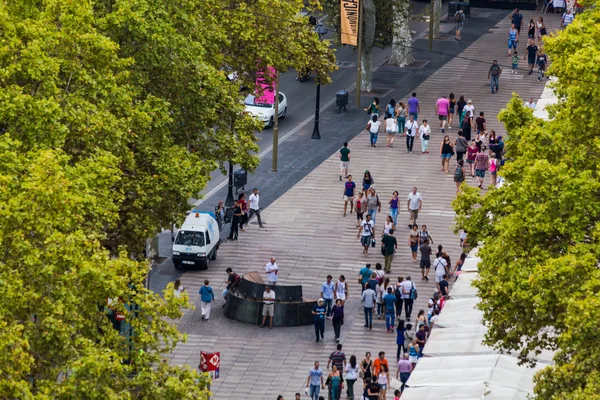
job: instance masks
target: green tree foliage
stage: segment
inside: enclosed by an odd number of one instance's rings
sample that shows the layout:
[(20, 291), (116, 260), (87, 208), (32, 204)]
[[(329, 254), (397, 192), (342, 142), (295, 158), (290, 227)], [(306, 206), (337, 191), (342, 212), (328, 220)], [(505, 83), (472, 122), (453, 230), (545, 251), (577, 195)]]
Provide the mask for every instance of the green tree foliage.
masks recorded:
[(600, 365), (600, 349), (597, 345), (600, 329), (600, 271), (598, 267), (600, 252), (599, 224), (600, 220), (600, 157), (600, 136), (597, 106), (600, 102), (600, 67), (596, 61), (600, 56), (597, 40), (600, 34), (600, 10), (596, 4), (577, 16), (574, 23), (556, 36), (545, 40), (545, 47), (552, 63), (550, 73), (558, 78), (554, 91), (563, 99), (552, 109), (550, 121), (537, 120), (515, 95), (499, 118), (505, 123), (509, 137), (506, 143), (509, 161), (501, 171), (508, 184), (483, 196), (468, 188), (454, 203), (457, 214), (457, 228), (466, 228), (473, 240), (482, 242), (479, 288), (485, 319), (489, 325), (488, 344), (518, 353), (523, 361), (529, 361), (542, 349), (556, 350), (555, 364), (537, 374), (535, 393), (540, 399), (597, 399)]
[[(208, 398), (205, 389), (206, 378), (200, 378), (193, 370), (170, 367), (163, 359), (163, 353), (172, 349), (179, 338), (176, 328), (167, 322), (163, 317), (178, 318), (181, 314), (179, 307), (188, 305), (186, 299), (173, 299), (172, 291), (167, 291), (165, 300), (144, 288), (146, 267), (122, 253), (112, 255), (102, 247), (102, 227), (118, 220), (120, 193), (112, 189), (119, 183), (121, 173), (116, 156), (96, 155), (76, 163), (61, 150), (25, 150), (24, 146), (5, 135), (0, 138), (0, 245), (2, 252), (0, 265), (0, 347), (0, 398), (121, 399), (125, 398), (170, 399), (180, 398), (197, 399)], [(126, 318), (134, 333), (130, 341), (115, 330), (107, 317), (105, 307), (109, 298), (116, 300), (112, 307)], [(126, 305), (139, 305), (139, 312), (128, 311)], [(202, 384), (197, 384), (194, 379), (202, 379)]]

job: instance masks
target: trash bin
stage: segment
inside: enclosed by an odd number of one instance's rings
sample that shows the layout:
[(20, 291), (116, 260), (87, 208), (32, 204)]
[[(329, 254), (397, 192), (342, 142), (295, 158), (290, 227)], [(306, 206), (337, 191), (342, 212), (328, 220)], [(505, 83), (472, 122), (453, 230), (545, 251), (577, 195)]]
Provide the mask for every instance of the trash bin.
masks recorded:
[(346, 106), (348, 103), (348, 92), (345, 90), (341, 90), (336, 93), (336, 105), (338, 109), (338, 111), (342, 109), (346, 112)]
[(448, 3), (448, 21), (454, 21), (454, 17), (460, 6), (461, 8), (462, 6), (465, 17), (471, 20), (470, 14), (470, 10), (471, 4), (468, 2), (460, 2), (452, 1)]
[(241, 188), (245, 190), (245, 185), (247, 182), (247, 171), (243, 169), (239, 169), (235, 171), (234, 172), (234, 185), (236, 189), (236, 193), (237, 193), (237, 189)]

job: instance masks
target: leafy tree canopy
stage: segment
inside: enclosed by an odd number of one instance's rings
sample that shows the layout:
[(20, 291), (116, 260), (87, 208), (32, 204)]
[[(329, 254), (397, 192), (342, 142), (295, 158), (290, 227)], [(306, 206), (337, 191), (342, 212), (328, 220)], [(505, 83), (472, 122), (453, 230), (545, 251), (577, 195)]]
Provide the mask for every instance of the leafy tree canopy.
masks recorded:
[(480, 278), (476, 284), (480, 292), (485, 319), (489, 327), (487, 339), (489, 344), (518, 353), (523, 361), (531, 361), (538, 350), (556, 350), (555, 365), (540, 372), (536, 378), (536, 396), (543, 399), (597, 399), (600, 365), (600, 348), (597, 344), (600, 330), (600, 271), (598, 267), (600, 252), (600, 187), (599, 172), (600, 136), (597, 106), (600, 102), (600, 48), (596, 45), (600, 33), (600, 12), (598, 1), (593, 1), (585, 11), (577, 16), (574, 23), (554, 37), (545, 39), (545, 47), (551, 61), (550, 74), (559, 78), (553, 88), (562, 100), (551, 110), (551, 121), (537, 120), (515, 95), (499, 118), (505, 123), (509, 138), (506, 142), (508, 162), (501, 172), (509, 184), (481, 196), (469, 187), (453, 204), (457, 213), (457, 227), (467, 229), (473, 240), (484, 244), (481, 251)]

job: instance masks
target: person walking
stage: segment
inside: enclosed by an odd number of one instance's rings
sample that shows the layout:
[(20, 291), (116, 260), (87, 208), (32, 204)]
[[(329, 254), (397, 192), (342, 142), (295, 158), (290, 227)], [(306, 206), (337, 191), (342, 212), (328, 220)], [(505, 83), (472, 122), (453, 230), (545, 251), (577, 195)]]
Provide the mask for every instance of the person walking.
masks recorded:
[(393, 292), (392, 287), (387, 287), (387, 293), (383, 297), (383, 302), (385, 313), (386, 326), (387, 332), (394, 332), (395, 316), (395, 310), (396, 298)]
[(413, 92), (411, 98), (407, 101), (408, 105), (408, 110), (409, 116), (413, 116), (414, 120), (418, 120), (418, 115), (420, 112), (420, 108), (419, 101), (417, 97), (417, 93)]
[(337, 282), (335, 284), (334, 293), (337, 304), (338, 299), (342, 303), (340, 304), (344, 305), (349, 293), (348, 286), (344, 275), (340, 275)]
[(545, 73), (548, 61), (548, 59), (543, 49), (539, 48), (536, 62), (538, 69), (538, 81), (539, 81), (545, 77)]
[(442, 133), (445, 133), (445, 130), (448, 118), (450, 107), (450, 103), (446, 96), (447, 95), (442, 95), (442, 97), (437, 100), (436, 105), (436, 110), (438, 118), (440, 122), (440, 129)]
[(455, 28), (455, 40), (460, 41), (461, 39), (461, 34), (463, 30), (466, 17), (464, 13), (463, 7), (459, 7), (458, 11), (456, 12), (454, 16)]
[(487, 154), (486, 155), (487, 149), (484, 145), (481, 150), (477, 155), (475, 159), (475, 174), (477, 178), (479, 183), (478, 187), (483, 190), (483, 185), (486, 171), (489, 167), (489, 158)]
[(406, 350), (404, 347), (404, 336), (406, 331), (405, 322), (404, 320), (399, 319), (397, 328), (396, 333), (397, 333), (396, 338), (397, 349), (396, 356), (396, 360), (400, 359), (400, 355)]
[(398, 370), (396, 375), (396, 379), (399, 379), (402, 384), (400, 391), (403, 391), (412, 371), (413, 367), (409, 359), (409, 353), (404, 353), (401, 358), (398, 362)]
[(454, 181), (456, 185), (456, 195), (458, 195), (461, 191), (461, 185), (463, 181), (464, 183), (465, 177), (464, 163), (463, 160), (459, 160), (455, 168), (454, 175)]
[(511, 16), (511, 22), (512, 24), (516, 29), (519, 36), (522, 27), (523, 21), (523, 16), (519, 11), (519, 9), (515, 9)]
[(242, 211), (242, 214), (240, 220), (240, 225), (239, 227), (241, 231), (245, 231), (243, 227), (244, 227), (245, 223), (247, 226), (248, 220), (248, 205), (245, 199), (246, 195), (245, 193), (240, 193), (238, 197), (238, 202)]
[(386, 118), (385, 121), (386, 125), (387, 143), (387, 147), (393, 148), (393, 143), (398, 132), (398, 128), (397, 121), (394, 115), (395, 114), (386, 114)]
[(342, 389), (343, 391), (343, 382), (344, 380), (342, 374), (343, 369), (338, 369), (337, 365), (333, 365), (330, 373), (329, 374), (325, 383), (328, 388), (329, 396), (329, 400), (340, 400)]
[(394, 254), (397, 248), (397, 241), (394, 236), (394, 229), (390, 229), (389, 232), (384, 234), (381, 240), (382, 244), (382, 252), (384, 256), (384, 267), (385, 273), (391, 273), (391, 266), (393, 259)]
[(418, 224), (414, 223), (408, 237), (408, 244), (411, 251), (412, 258), (412, 262), (415, 263), (417, 262), (417, 253), (419, 245), (419, 238), (420, 234), (418, 228)]
[(419, 354), (421, 350), (416, 337), (412, 340), (412, 341), (409, 346), (409, 361), (411, 364), (413, 372), (418, 362)]
[(403, 102), (400, 101), (396, 106), (396, 115), (398, 127), (398, 132), (400, 133), (404, 133), (405, 129), (405, 125), (406, 121), (407, 111), (406, 107)]
[(535, 43), (534, 39), (529, 39), (527, 48), (526, 49), (526, 54), (523, 58), (527, 57), (529, 71), (528, 75), (531, 75), (535, 66), (538, 49), (538, 48), (535, 44)]
[(445, 170), (447, 175), (449, 172), (449, 162), (451, 158), (454, 153), (454, 149), (451, 141), (448, 135), (445, 135), (440, 145), (440, 154), (442, 165), (441, 171)]
[(311, 400), (319, 400), (320, 390), (325, 388), (323, 375), (323, 371), (320, 367), (320, 363), (317, 361), (315, 361), (314, 366), (309, 372), (306, 384), (307, 389), (309, 392), (309, 396)]
[(339, 180), (342, 181), (342, 177), (346, 178), (348, 175), (349, 166), (350, 158), (350, 150), (348, 147), (348, 142), (343, 142), (343, 146), (340, 150), (340, 173)]
[(456, 108), (457, 114), (459, 117), (459, 130), (461, 126), (462, 128), (464, 116), (463, 113), (464, 109), (467, 104), (463, 95), (462, 94), (456, 104)]
[(320, 296), (324, 299), (326, 308), (326, 317), (330, 317), (334, 298), (334, 293), (335, 285), (332, 281), (332, 276), (328, 275), (325, 282), (322, 285)]
[(408, 153), (412, 153), (413, 146), (415, 137), (418, 131), (418, 124), (413, 115), (414, 114), (410, 114), (409, 121), (405, 124), (406, 145)]
[(365, 129), (369, 132), (370, 136), (370, 141), (371, 147), (376, 147), (376, 144), (378, 136), (379, 129), (381, 124), (378, 120), (378, 115), (374, 114), (373, 114), (370, 121), (367, 124)]
[(378, 97), (374, 97), (369, 107), (368, 107), (364, 109), (370, 115), (377, 115), (377, 117), (380, 113), (380, 101)]
[(539, 16), (536, 25), (536, 40), (538, 44), (538, 46), (542, 46), (542, 42), (543, 38), (547, 33), (547, 28), (546, 30), (545, 24), (543, 20), (543, 17)]
[(316, 342), (320, 342), (320, 339), (324, 339), (325, 319), (326, 313), (326, 309), (324, 299), (319, 298), (316, 305), (312, 308), (313, 321), (315, 330)]
[(400, 277), (397, 278), (397, 281), (394, 293), (396, 298), (396, 310), (397, 314), (396, 315), (397, 319), (400, 319), (401, 317), (403, 306), (402, 284), (404, 278), (400, 276)]
[(378, 212), (381, 212), (381, 203), (379, 198), (374, 188), (370, 188), (366, 199), (367, 207), (367, 212), (369, 216), (370, 216), (374, 226), (376, 223), (376, 217)]
[(566, 12), (562, 15), (561, 26), (561, 28), (565, 28), (569, 26), (573, 21), (575, 17), (573, 14), (571, 9), (569, 8), (567, 8)]
[(260, 200), (259, 191), (257, 188), (253, 188), (253, 192), (249, 197), (249, 211), (248, 219), (249, 221), (255, 214), (260, 228), (264, 228), (261, 218), (260, 212), (259, 201)]
[(217, 222), (220, 234), (219, 236), (221, 239), (222, 235), (221, 234), (225, 217), (225, 210), (224, 203), (221, 199), (215, 207), (214, 214), (215, 212), (215, 218)]
[(363, 304), (364, 313), (365, 317), (365, 323), (364, 327), (367, 327), (372, 330), (373, 309), (376, 303), (376, 294), (374, 290), (369, 287), (366, 287), (361, 296), (361, 300)]
[(421, 255), (420, 264), (422, 279), (428, 281), (428, 274), (430, 270), (431, 266), (431, 260), (432, 248), (431, 250), (429, 239), (425, 239), (423, 245), (421, 245), (420, 250)]
[(203, 321), (208, 321), (210, 317), (211, 308), (214, 301), (214, 294), (212, 289), (209, 285), (209, 280), (205, 280), (203, 285), (199, 291), (201, 303), (201, 316)]
[(518, 74), (518, 70), (519, 56), (517, 51), (516, 48), (512, 57), (512, 73), (516, 75)]
[(228, 238), (228, 239), (233, 240), (238, 240), (238, 231), (240, 223), (242, 216), (242, 209), (238, 201), (236, 200), (235, 199), (233, 206), (233, 214), (231, 223), (231, 227), (230, 234)]
[(182, 294), (185, 292), (185, 288), (182, 286), (181, 281), (180, 279), (176, 279), (174, 283), (173, 290), (173, 294), (175, 298), (181, 298)]
[(456, 152), (457, 160), (458, 161), (462, 161), (463, 157), (467, 150), (468, 144), (467, 140), (463, 135), (462, 129), (458, 131), (458, 136), (455, 142), (455, 146), (454, 148)]
[(385, 365), (382, 365), (379, 371), (377, 382), (380, 388), (379, 400), (385, 400), (386, 398), (386, 393), (388, 388), (389, 378), (389, 369), (388, 365), (383, 364)]
[(337, 367), (339, 371), (343, 371), (347, 363), (346, 356), (342, 350), (343, 346), (342, 344), (336, 344), (336, 351), (332, 352), (329, 357), (329, 360), (327, 365), (327, 369), (329, 369), (331, 365)]
[(383, 230), (382, 232), (382, 236), (388, 234), (390, 230), (394, 229), (395, 227), (393, 219), (391, 215), (388, 215), (386, 218), (386, 222), (385, 220)]
[(355, 201), (356, 218), (357, 220), (356, 228), (358, 228), (362, 222), (363, 221), (364, 211), (366, 208), (366, 200), (364, 196), (362, 190), (358, 195)]
[(497, 172), (499, 168), (499, 162), (491, 149), (490, 151), (489, 165), (490, 181), (490, 188), (495, 188), (497, 181)]
[(419, 245), (422, 246), (427, 238), (429, 244), (434, 244), (433, 239), (427, 228), (427, 225), (423, 224), (421, 228), (419, 239), (420, 240)]
[(370, 188), (374, 183), (374, 180), (369, 170), (366, 170), (364, 173), (362, 183), (363, 193), (364, 191), (366, 196), (367, 195)]
[(350, 203), (350, 213), (353, 214), (355, 192), (356, 184), (352, 180), (352, 175), (347, 175), (347, 181), (344, 185), (344, 192), (343, 197), (344, 203), (343, 216), (346, 216), (346, 214), (348, 203)]
[[(488, 74), (488, 80), (490, 80), (491, 89), (491, 93), (493, 94), (499, 90), (499, 79), (502, 72), (502, 70), (498, 64), (497, 60), (493, 60), (493, 63), (490, 68)], [(509, 41), (509, 46), (510, 44), (510, 39)]]
[(407, 198), (407, 208), (409, 212), (409, 228), (411, 228), (417, 224), (418, 213), (422, 208), (423, 199), (421, 195), (417, 190), (417, 187), (413, 187)]
[(408, 275), (402, 283), (402, 290), (403, 298), (405, 309), (405, 317), (408, 322), (411, 316), (414, 302), (417, 291), (415, 286), (413, 282), (411, 281), (411, 277)]
[(531, 18), (529, 22), (528, 28), (527, 39), (528, 37), (528, 42), (529, 44), (529, 40), (535, 40), (535, 35), (536, 25), (534, 19), (535, 18)]
[(518, 39), (519, 37), (519, 33), (515, 25), (516, 24), (511, 24), (511, 27), (509, 28), (508, 35), (508, 56), (511, 56), (513, 50), (515, 50), (516, 52)]
[(372, 356), (370, 352), (366, 352), (365, 357), (361, 362), (360, 365), (360, 373), (362, 373), (362, 378), (365, 382), (368, 379), (372, 379), (372, 367), (373, 363)]
[(446, 261), (443, 257), (443, 254), (438, 254), (438, 256), (434, 262), (433, 265), (435, 272), (435, 277), (436, 275), (435, 282), (437, 283), (441, 282), (443, 276), (449, 272), (449, 266)]
[(262, 313), (263, 317), (262, 324), (259, 326), (262, 328), (266, 327), (267, 318), (269, 318), (269, 329), (272, 329), (274, 316), (274, 304), (276, 296), (274, 291), (271, 290), (271, 286), (267, 285), (263, 294), (263, 311)]
[(448, 129), (452, 129), (453, 115), (455, 114), (456, 106), (456, 101), (454, 93), (451, 92), (449, 95), (449, 106), (448, 125)]
[(399, 210), (399, 195), (398, 191), (394, 191), (388, 203), (390, 207), (390, 215), (392, 218), (394, 226), (395, 227), (397, 223), (397, 218)]
[(423, 120), (422, 124), (419, 128), (419, 136), (421, 140), (422, 154), (427, 154), (429, 153), (428, 148), (431, 132), (431, 128), (428, 124), (428, 120)]
[(271, 257), (269, 262), (266, 264), (265, 269), (265, 273), (266, 271), (268, 281), (270, 286), (275, 286), (278, 280), (278, 271), (279, 269), (277, 265), (275, 257)]
[(347, 389), (346, 393), (349, 400), (354, 400), (354, 385), (359, 376), (359, 372), (360, 368), (359, 364), (357, 363), (356, 356), (352, 355), (349, 360), (349, 361), (346, 365), (345, 369), (346, 373), (346, 385)]
[(487, 131), (487, 127), (486, 120), (484, 116), (484, 112), (483, 111), (479, 113), (479, 117), (475, 120), (476, 132), (478, 134), (485, 134)]
[(361, 293), (366, 289), (367, 285), (372, 273), (372, 270), (370, 269), (371, 265), (372, 264), (368, 263), (358, 271), (358, 283), (360, 284), (361, 288)]
[(341, 327), (344, 322), (344, 307), (341, 300), (338, 299), (332, 309), (330, 318), (332, 322), (333, 329), (336, 342), (339, 343), (341, 331)]

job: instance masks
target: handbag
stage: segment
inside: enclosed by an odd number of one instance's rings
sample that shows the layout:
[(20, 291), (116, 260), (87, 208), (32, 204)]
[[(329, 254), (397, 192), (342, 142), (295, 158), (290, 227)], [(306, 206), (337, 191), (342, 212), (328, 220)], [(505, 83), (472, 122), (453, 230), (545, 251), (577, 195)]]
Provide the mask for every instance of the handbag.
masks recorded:
[(389, 386), (393, 389), (400, 390), (400, 389), (402, 386), (402, 382), (394, 378), (391, 381)]
[(375, 247), (376, 246), (376, 242), (375, 238), (372, 238), (371, 241), (371, 247)]
[(383, 257), (387, 256), (387, 252), (386, 248), (384, 244), (382, 244), (381, 248), (381, 252), (382, 256), (385, 256)]
[(541, 35), (546, 35), (547, 33), (547, 31), (545, 27), (542, 27), (540, 30)]

